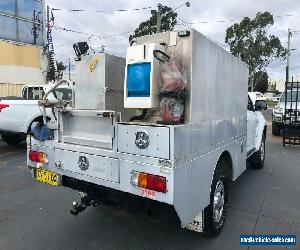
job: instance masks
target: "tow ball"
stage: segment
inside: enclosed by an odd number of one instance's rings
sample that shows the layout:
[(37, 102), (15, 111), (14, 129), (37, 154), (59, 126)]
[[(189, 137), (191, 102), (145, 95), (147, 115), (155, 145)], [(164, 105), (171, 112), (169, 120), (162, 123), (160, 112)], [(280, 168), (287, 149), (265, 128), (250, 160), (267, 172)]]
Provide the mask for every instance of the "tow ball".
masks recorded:
[(92, 206), (94, 207), (98, 206), (98, 203), (85, 193), (81, 193), (80, 191), (80, 194), (81, 198), (80, 203), (76, 201), (75, 200), (72, 204), (72, 209), (70, 211), (71, 214), (75, 216), (76, 216), (81, 212), (85, 210), (88, 206)]

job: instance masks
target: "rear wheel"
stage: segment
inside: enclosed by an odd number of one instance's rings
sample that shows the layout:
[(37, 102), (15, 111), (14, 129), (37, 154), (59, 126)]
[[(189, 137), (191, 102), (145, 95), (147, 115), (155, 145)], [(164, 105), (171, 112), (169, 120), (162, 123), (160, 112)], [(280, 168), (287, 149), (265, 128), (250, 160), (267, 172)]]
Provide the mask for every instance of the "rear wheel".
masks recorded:
[(265, 159), (265, 137), (263, 137), (261, 141), (260, 148), (257, 152), (253, 153), (253, 154), (250, 158), (250, 163), (252, 168), (260, 169), (263, 168)]
[(272, 126), (272, 134), (276, 136), (279, 136), (280, 134), (280, 127), (277, 123), (276, 125), (273, 121)]
[(214, 175), (211, 187), (210, 201), (210, 205), (204, 209), (204, 232), (206, 235), (213, 236), (218, 235), (221, 231), (224, 225), (227, 211), (228, 204), (229, 186), (229, 181), (228, 176), (226, 176), (225, 172), (226, 161), (220, 160), (217, 165)]
[(3, 140), (4, 141), (9, 145), (16, 145), (20, 143), (26, 139), (26, 135), (22, 134), (6, 134), (1, 136)]

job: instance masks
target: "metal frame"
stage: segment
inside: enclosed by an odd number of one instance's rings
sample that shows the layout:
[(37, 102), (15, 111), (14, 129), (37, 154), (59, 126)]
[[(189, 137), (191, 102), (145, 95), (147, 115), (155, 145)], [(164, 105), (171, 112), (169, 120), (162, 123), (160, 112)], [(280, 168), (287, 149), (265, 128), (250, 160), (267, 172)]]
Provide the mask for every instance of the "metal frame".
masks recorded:
[[(294, 82), (293, 76), (291, 82), (286, 82), (285, 85), (285, 93), (284, 91), (285, 99), (285, 108), (283, 118), (283, 141), (282, 139), (283, 146), (290, 145), (300, 145), (300, 113), (298, 105), (298, 100), (300, 97), (300, 82), (298, 81)], [(294, 91), (296, 91), (296, 99), (297, 100), (293, 101), (292, 96)], [(288, 104), (287, 98), (288, 100), (289, 94), (291, 99), (289, 103)]]

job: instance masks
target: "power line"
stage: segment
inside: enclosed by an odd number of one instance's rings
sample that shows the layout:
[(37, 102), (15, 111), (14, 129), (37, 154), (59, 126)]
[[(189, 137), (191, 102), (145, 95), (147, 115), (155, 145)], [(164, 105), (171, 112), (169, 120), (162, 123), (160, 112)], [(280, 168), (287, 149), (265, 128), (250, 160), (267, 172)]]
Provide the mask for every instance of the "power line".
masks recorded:
[(53, 27), (54, 29), (68, 32), (75, 33), (87, 36), (90, 38), (93, 37), (99, 39), (104, 39), (111, 38), (127, 34), (133, 32), (132, 30), (130, 31), (119, 33), (114, 34), (110, 35), (103, 36), (91, 33), (87, 33), (80, 31), (67, 28), (59, 26), (54, 25)]
[(107, 10), (100, 10), (82, 9), (71, 9), (55, 8), (51, 8), (52, 11), (60, 11), (77, 12), (87, 12), (102, 13), (106, 13), (123, 12), (135, 11), (146, 10), (154, 7), (150, 6), (147, 6), (147, 7), (138, 8), (130, 9), (125, 9)]
[[(218, 20), (210, 21), (206, 21), (202, 20), (204, 21), (189, 22), (189, 24), (206, 24), (218, 22), (219, 23), (232, 22), (236, 22), (242, 20), (240, 19), (226, 19), (228, 20), (224, 19), (226, 20)], [(275, 18), (291, 17), (295, 15), (292, 14), (287, 14), (283, 15), (277, 15), (273, 17), (277, 17)]]
[(277, 15), (274, 17), (279, 18), (288, 17), (295, 16), (292, 14), (287, 14), (285, 15)]
[[(106, 36), (96, 35), (92, 33), (88, 33), (76, 30), (71, 29), (64, 27), (54, 25), (53, 27), (54, 29), (68, 32), (75, 33), (87, 36), (89, 36), (89, 39), (93, 37), (99, 39), (104, 39), (111, 38), (127, 34), (134, 32), (134, 30), (126, 31), (127, 32), (118, 33)], [(172, 11), (176, 10), (184, 6), (184, 5), (188, 6), (190, 4), (187, 2), (183, 2), (185, 3), (180, 4), (170, 11), (164, 14), (165, 15)], [(132, 10), (139, 10), (153, 8), (151, 7), (143, 7), (145, 8), (131, 9)], [(189, 25), (188, 23), (178, 17), (184, 24), (185, 26)], [(87, 10), (67, 10), (70, 11), (89, 11)], [(64, 9), (52, 8), (52, 10), (66, 10)], [(131, 11), (129, 10), (113, 10), (116, 11)], [(93, 12), (106, 12), (104, 11), (100, 11), (96, 10)]]
[(300, 30), (291, 29), (289, 30), (293, 33), (299, 33), (300, 31)]
[(187, 22), (185, 21), (177, 15), (177, 18), (183, 23), (181, 24), (188, 28), (191, 28), (191, 25)]
[[(281, 35), (287, 35), (288, 34), (287, 30), (279, 30), (274, 32), (276, 33), (274, 34)], [(290, 32), (294, 34), (296, 34), (300, 32), (300, 30), (290, 29)]]
[(30, 23), (37, 25), (41, 25), (43, 24), (42, 22), (38, 20), (39, 21), (34, 20), (26, 19), (28, 18), (21, 17), (14, 15), (9, 14), (1, 12), (0, 11), (0, 16), (2, 16), (16, 19), (17, 20), (18, 20)]
[[(112, 38), (134, 32), (134, 30), (104, 36), (91, 33), (88, 33), (63, 27), (57, 26), (56, 25), (52, 27), (58, 30), (84, 35), (89, 37), (88, 39), (94, 38), (99, 39), (103, 39)], [(127, 9), (107, 10), (98, 10), (76, 9), (70, 9), (52, 8), (52, 10), (57, 11), (61, 11), (82, 12), (86, 12), (107, 13), (120, 12), (133, 11), (144, 10), (152, 8), (154, 8), (150, 6), (147, 7), (131, 9)], [(240, 21), (236, 19), (210, 21), (188, 22), (184, 20), (177, 15), (177, 18), (181, 21), (181, 25), (183, 25), (186, 27), (190, 28), (192, 25), (200, 23), (202, 24), (206, 24), (214, 22), (224, 23), (227, 22), (231, 22)], [(170, 11), (164, 14), (165, 15), (172, 11), (174, 11), (180, 8), (185, 5), (189, 4), (189, 2), (185, 2), (177, 6)], [(277, 15), (273, 17), (275, 17), (280, 18), (294, 16), (293, 14), (287, 14), (285, 15)], [(210, 39), (218, 44), (222, 47), (227, 47), (227, 46), (221, 43), (210, 38)], [(300, 31), (294, 30), (296, 31), (293, 31), (295, 34)], [(279, 34), (282, 35), (284, 34)]]

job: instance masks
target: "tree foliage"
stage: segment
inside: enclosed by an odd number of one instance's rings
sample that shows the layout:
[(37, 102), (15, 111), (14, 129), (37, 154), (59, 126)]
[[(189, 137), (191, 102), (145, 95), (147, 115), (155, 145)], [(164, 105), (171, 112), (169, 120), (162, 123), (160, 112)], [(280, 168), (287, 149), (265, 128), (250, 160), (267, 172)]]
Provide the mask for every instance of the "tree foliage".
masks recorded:
[(254, 76), (254, 80), (256, 84), (254, 88), (254, 92), (255, 91), (263, 93), (267, 92), (268, 86), (268, 76), (267, 72), (263, 71), (257, 71)]
[[(151, 12), (151, 16), (148, 20), (141, 23), (137, 29), (135, 29), (134, 33), (129, 36), (129, 41), (131, 44), (131, 41), (135, 38), (146, 35), (150, 35), (156, 33), (157, 27), (157, 10), (152, 10)], [(173, 9), (167, 6), (161, 5), (160, 9), (161, 11), (161, 30), (162, 32), (166, 31), (173, 30), (177, 22), (177, 13), (172, 10)]]
[[(55, 62), (57, 63), (58, 79), (61, 79), (63, 75), (63, 71), (67, 68), (66, 67), (63, 63), (64, 62)], [(48, 79), (48, 81), (53, 81), (57, 80), (55, 78), (54, 68), (52, 64), (50, 67), (50, 69), (47, 75)]]
[[(279, 38), (274, 35), (269, 34), (268, 30), (274, 23), (273, 15), (268, 12), (258, 12), (253, 20), (246, 16), (240, 23), (236, 23), (228, 28), (227, 27), (225, 42), (230, 46), (230, 52), (234, 55), (238, 57), (243, 61), (248, 64), (249, 68), (249, 75), (254, 79), (255, 72), (261, 71), (265, 71), (266, 66), (268, 66), (273, 60), (278, 59), (284, 59), (287, 53), (285, 48), (281, 44)], [(254, 81), (254, 86), (256, 84)]]

